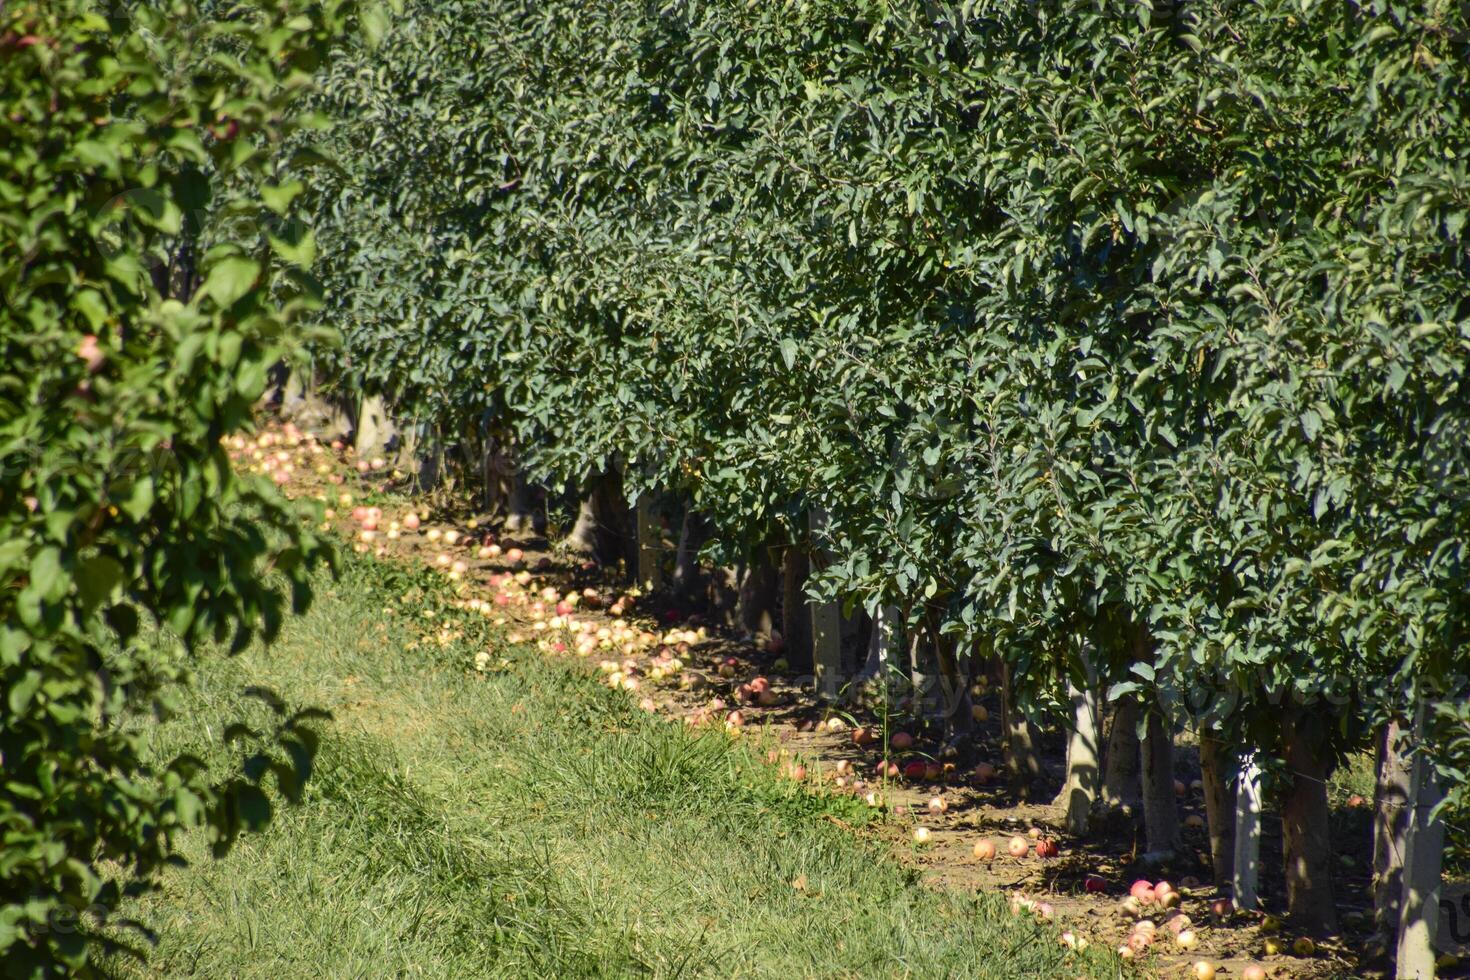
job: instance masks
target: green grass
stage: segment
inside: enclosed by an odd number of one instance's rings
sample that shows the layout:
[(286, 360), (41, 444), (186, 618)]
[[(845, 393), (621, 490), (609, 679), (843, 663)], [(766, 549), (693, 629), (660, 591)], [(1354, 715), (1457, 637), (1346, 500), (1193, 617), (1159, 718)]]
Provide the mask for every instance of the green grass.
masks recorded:
[[(223, 765), (222, 726), (258, 710), (238, 694), (245, 684), (266, 683), (297, 705), (314, 704), (332, 711), (313, 780), (301, 806), (280, 806), (269, 830), (246, 838), (223, 861), (208, 860), (203, 838), (189, 841), (190, 867), (169, 872), (162, 890), (127, 908), (161, 935), (147, 963), (112, 963), (124, 976), (293, 977), (874, 976), (1103, 976), (1115, 971), (1108, 959), (1068, 961), (1054, 934), (1010, 917), (1001, 898), (935, 893), (874, 845), (828, 818), (859, 824), (866, 812), (853, 802), (804, 793), (716, 733), (700, 736), (646, 715), (584, 675), (520, 649), (496, 649), (507, 661), (488, 676), (466, 670), (489, 636), (475, 626), (449, 648), (409, 648), (426, 622), (416, 604), (396, 601), (412, 583), (355, 562), (337, 584), (324, 583), (312, 611), (291, 623), (276, 645), (205, 663), (185, 715), (160, 727), (152, 748), (161, 756), (190, 750)], [(790, 883), (805, 873), (806, 894)]]

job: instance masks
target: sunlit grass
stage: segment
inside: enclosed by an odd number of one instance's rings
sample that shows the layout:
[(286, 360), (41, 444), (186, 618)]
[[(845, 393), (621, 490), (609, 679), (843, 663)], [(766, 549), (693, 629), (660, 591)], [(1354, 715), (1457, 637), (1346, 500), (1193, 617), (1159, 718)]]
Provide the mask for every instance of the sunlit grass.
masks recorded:
[(237, 693), (245, 683), (266, 683), (297, 704), (318, 704), (334, 712), (305, 804), (281, 810), (269, 831), (244, 840), (226, 860), (211, 863), (196, 840), (194, 866), (171, 874), (164, 890), (129, 910), (157, 928), (162, 939), (147, 965), (118, 964), (125, 975), (239, 977), (358, 976), (506, 977), (654, 976), (1102, 976), (1114, 969), (1106, 960), (1070, 962), (1055, 936), (1009, 915), (1001, 898), (936, 893), (849, 828), (867, 817), (855, 801), (806, 793), (715, 733), (699, 735), (645, 714), (594, 680), (523, 649), (497, 650), (508, 662), (488, 676), (466, 670), (484, 637), (473, 627), (446, 648), (415, 643), (425, 622), (416, 603), (396, 602), (406, 586), (359, 562), (271, 647), (207, 663), (187, 716), (161, 728), (156, 751), (216, 753), (221, 726), (251, 710)]

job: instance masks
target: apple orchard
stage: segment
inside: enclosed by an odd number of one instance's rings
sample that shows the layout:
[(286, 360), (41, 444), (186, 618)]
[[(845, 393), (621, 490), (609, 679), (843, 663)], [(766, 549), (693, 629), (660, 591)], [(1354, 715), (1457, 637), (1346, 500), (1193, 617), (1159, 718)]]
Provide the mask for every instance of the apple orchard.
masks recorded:
[[(227, 17), (205, 2), (19, 2), (0, 7), (0, 346), (0, 685), (4, 690), (0, 953), (31, 969), (87, 963), (87, 947), (37, 929), (52, 909), (116, 903), (124, 893), (98, 862), (123, 861), (145, 882), (169, 861), (175, 829), (206, 825), (219, 853), (269, 815), (263, 778), (295, 797), (316, 749), (318, 717), (280, 707), (277, 730), (251, 733), (263, 762), (220, 781), (180, 764), (142, 774), (134, 733), (105, 719), (188, 678), (154, 654), (150, 626), (240, 649), (310, 602), (310, 577), (344, 527), (361, 551), (428, 561), (527, 644), (598, 666), (611, 684), (701, 727), (755, 730), (770, 719), (820, 726), (852, 756), (822, 767), (824, 792), (852, 793), (892, 816), (895, 788), (909, 788), (912, 846), (932, 849), (957, 784), (1050, 816), (1051, 831), (971, 834), (965, 859), (1048, 861), (1120, 841), (1125, 877), (1080, 874), (1070, 893), (1126, 907), (1130, 924), (1113, 953), (1140, 966), (1166, 946), (1208, 980), (1217, 967), (1189, 955), (1207, 926), (1246, 916), (1281, 956), (1307, 960), (1333, 936), (1408, 977), (1455, 969), (1436, 937), (1441, 878), (1465, 871), (1470, 676), (1470, 9), (1444, 0), (838, 2), (401, 0), (386, 4), (245, 0)], [(1362, 835), (1344, 837), (1329, 787), (1357, 759), (1371, 768)], [(313, 494), (340, 513), (331, 535), (294, 509)], [(1013, 906), (1049, 920), (1054, 899), (1032, 889)], [(816, 763), (776, 758), (793, 779), (816, 784)], [(1342, 877), (1343, 851), (1362, 852), (1363, 878)], [(1177, 914), (1186, 877), (1203, 922)], [(704, 665), (700, 645), (718, 635), (728, 646)]]

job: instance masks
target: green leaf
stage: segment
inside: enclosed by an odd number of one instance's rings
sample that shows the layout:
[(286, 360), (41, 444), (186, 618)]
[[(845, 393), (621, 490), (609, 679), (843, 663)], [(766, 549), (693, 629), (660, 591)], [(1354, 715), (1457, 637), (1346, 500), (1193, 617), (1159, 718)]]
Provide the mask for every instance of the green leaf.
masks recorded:
[(114, 559), (105, 555), (96, 555), (79, 561), (75, 574), (79, 595), (84, 605), (89, 609), (94, 608), (110, 598), (123, 582), (125, 569)]
[(258, 263), (251, 259), (238, 256), (230, 256), (217, 260), (211, 267), (200, 290), (200, 294), (210, 296), (221, 307), (230, 307), (253, 289), (261, 271)]

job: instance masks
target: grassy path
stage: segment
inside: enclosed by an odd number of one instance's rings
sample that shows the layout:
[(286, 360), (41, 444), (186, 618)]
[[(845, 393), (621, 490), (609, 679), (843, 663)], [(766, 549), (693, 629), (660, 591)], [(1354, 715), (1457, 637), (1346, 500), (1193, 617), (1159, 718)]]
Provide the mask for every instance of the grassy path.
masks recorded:
[(281, 809), (269, 831), (245, 839), (223, 862), (208, 861), (202, 839), (191, 842), (194, 866), (170, 873), (164, 890), (128, 910), (158, 930), (162, 940), (146, 966), (119, 965), (130, 976), (291, 977), (872, 976), (1101, 976), (1107, 966), (1067, 959), (1054, 934), (1009, 916), (1001, 900), (938, 894), (838, 823), (865, 819), (856, 803), (806, 794), (716, 733), (700, 736), (639, 712), (621, 695), (526, 650), (497, 648), (498, 668), (481, 677), (464, 669), (488, 640), (470, 631), (444, 646), (425, 642), (421, 584), (364, 563), (351, 563), (339, 582), (322, 584), (317, 603), (273, 647), (207, 663), (185, 716), (161, 727), (158, 752), (189, 750), (220, 761), (222, 726), (260, 710), (238, 693), (246, 683), (264, 683), (299, 705), (314, 704), (334, 712), (304, 804)]

